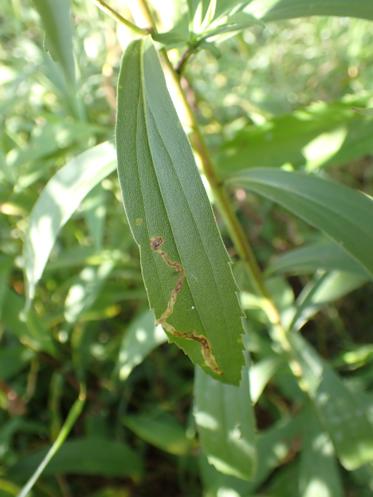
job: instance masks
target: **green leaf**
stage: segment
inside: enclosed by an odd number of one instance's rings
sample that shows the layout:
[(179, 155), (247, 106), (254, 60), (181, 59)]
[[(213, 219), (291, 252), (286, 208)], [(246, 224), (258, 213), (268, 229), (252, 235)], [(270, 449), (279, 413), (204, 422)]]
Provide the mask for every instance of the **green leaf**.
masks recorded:
[(126, 213), (134, 237), (140, 249), (142, 271), (150, 305), (171, 340), (183, 349), (195, 363), (203, 367), (206, 371), (225, 382), (238, 384), (243, 363), (241, 310), (238, 303), (235, 284), (227, 255), (219, 233), (188, 142), (168, 93), (158, 57), (152, 45), (142, 40), (132, 43), (124, 56), (120, 72), (118, 90), (118, 111), (116, 133), (118, 157), (118, 170)]
[(289, 338), (292, 348), (294, 358), (299, 368), (299, 381), (311, 399), (323, 426), (332, 439), (336, 453), (344, 467), (349, 470), (355, 469), (366, 463), (373, 461), (373, 420), (369, 415), (365, 405), (360, 396), (349, 390), (334, 371), (298, 333), (290, 333)]
[(121, 345), (119, 355), (117, 367), (120, 380), (125, 380), (136, 366), (140, 364), (151, 351), (159, 345), (168, 340), (161, 326), (155, 326), (153, 313), (148, 311), (137, 318), (132, 322), (126, 332)]
[(278, 203), (296, 215), (325, 233), (333, 239), (368, 270), (373, 275), (373, 232), (372, 228), (373, 208), (373, 202), (371, 198), (359, 192), (334, 182), (305, 174), (267, 168), (269, 169), (253, 169), (234, 176), (230, 181), (236, 185), (243, 186)]
[(31, 350), (24, 347), (14, 345), (12, 346), (8, 346), (2, 350), (0, 350), (0, 380), (7, 380), (15, 375), (20, 372), (25, 365), (31, 360), (33, 356), (33, 352)]
[[(93, 437), (91, 438), (83, 438), (65, 442), (53, 458), (46, 467), (43, 473), (44, 476), (50, 476), (70, 474), (81, 475), (88, 475), (110, 477), (126, 477), (139, 478), (142, 472), (142, 464), (138, 455), (128, 446), (123, 443)], [(11, 473), (19, 478), (24, 478), (34, 470), (41, 462), (45, 456), (47, 451), (46, 449), (40, 449), (29, 455), (21, 457), (19, 462), (12, 468)]]
[(45, 325), (42, 319), (31, 309), (26, 313), (24, 313), (25, 302), (23, 298), (10, 290), (6, 292), (3, 309), (2, 321), (6, 330), (7, 331), (18, 338), (24, 344), (37, 351), (45, 351), (55, 357), (56, 351), (52, 336)]
[(281, 362), (278, 357), (268, 357), (253, 365), (250, 369), (250, 394), (253, 404), (256, 404), (263, 392), (266, 386), (281, 364)]
[(299, 489), (299, 494), (303, 497), (344, 497), (341, 479), (335, 457), (333, 445), (328, 435), (323, 430), (315, 414), (306, 418), (307, 426), (307, 430), (305, 430), (304, 441), (300, 460)]
[(42, 20), (46, 35), (48, 49), (49, 49), (53, 58), (62, 66), (67, 80), (72, 84), (75, 80), (75, 65), (74, 61), (72, 37), (73, 35), (70, 14), (70, 0), (33, 0), (35, 6)]
[(204, 489), (203, 497), (239, 497), (243, 496), (247, 497), (251, 497), (252, 493), (249, 493), (250, 486), (249, 482), (234, 477), (220, 472), (215, 469), (214, 466), (210, 465), (206, 457), (201, 453), (199, 460), (200, 471)]
[(191, 443), (186, 437), (185, 430), (176, 420), (171, 417), (164, 414), (155, 413), (151, 415), (144, 414), (135, 416), (125, 416), (123, 420), (124, 424), (138, 436), (150, 444), (174, 455), (184, 455), (189, 452)]
[(316, 278), (305, 286), (298, 297), (296, 304), (297, 306), (296, 311), (289, 328), (294, 330), (298, 330), (313, 316), (323, 307), (328, 304), (343, 297), (352, 291), (360, 287), (370, 279), (366, 276), (357, 274), (334, 271), (329, 273), (325, 273), (320, 276), (316, 276)]
[(258, 434), (257, 439), (257, 454), (258, 466), (252, 482), (253, 488), (259, 487), (268, 477), (273, 470), (285, 460), (289, 453), (291, 453), (294, 442), (298, 439), (302, 432), (304, 417), (303, 413), (296, 416), (283, 419), (270, 428)]
[(89, 309), (95, 302), (106, 280), (109, 276), (114, 266), (114, 262), (109, 260), (105, 262), (98, 267), (94, 267), (88, 266), (83, 269), (69, 289), (66, 298), (65, 303), (64, 316), (67, 323), (73, 324), (78, 320), (82, 313)]
[(8, 280), (11, 272), (12, 266), (13, 261), (11, 257), (0, 255), (0, 321), (1, 323), (2, 311), (4, 302), (8, 288)]
[(271, 7), (262, 18), (265, 22), (301, 17), (317, 15), (330, 16), (342, 16), (355, 17), (364, 19), (373, 20), (373, 5), (371, 0), (360, 0), (356, 1), (352, 0), (278, 0), (273, 4), (273, 0), (270, 3)]
[(216, 161), (219, 173), (224, 176), (236, 171), (253, 167), (279, 167), (285, 164), (291, 164), (294, 168), (303, 167), (309, 170), (321, 167), (337, 165), (343, 165), (366, 154), (372, 153), (373, 149), (371, 138), (373, 130), (373, 118), (366, 111), (367, 103), (364, 99), (348, 97), (341, 101), (332, 103), (318, 102), (289, 114), (272, 117), (262, 124), (258, 125), (250, 124), (241, 129), (229, 140), (224, 143), (218, 151)]
[(250, 397), (250, 391), (248, 369), (244, 367), (242, 373), (242, 378), (239, 386), (225, 385), (206, 374), (200, 368), (196, 368), (195, 385), (194, 415), (200, 439), (202, 449), (208, 460), (218, 471), (243, 479), (248, 480), (252, 477), (256, 462), (254, 436), (255, 438), (255, 426), (253, 410)]
[(29, 301), (33, 299), (36, 285), (41, 277), (50, 254), (60, 230), (76, 210), (86, 195), (103, 179), (115, 169), (115, 154), (113, 146), (106, 142), (90, 149), (71, 160), (51, 178), (40, 195), (31, 212), (27, 231), (25, 235), (24, 250), (24, 265), (27, 284), (27, 297)]
[(341, 247), (332, 241), (322, 241), (310, 244), (291, 250), (274, 258), (265, 272), (269, 274), (277, 272), (295, 274), (312, 273), (317, 270), (323, 269), (329, 271), (337, 270), (353, 274), (364, 277), (370, 277), (365, 269)]

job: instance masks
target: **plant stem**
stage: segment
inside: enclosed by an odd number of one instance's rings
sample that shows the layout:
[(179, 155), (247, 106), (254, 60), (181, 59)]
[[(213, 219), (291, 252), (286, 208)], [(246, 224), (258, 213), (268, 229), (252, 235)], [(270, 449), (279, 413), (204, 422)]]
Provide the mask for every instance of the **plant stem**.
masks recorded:
[(86, 392), (85, 388), (82, 384), (78, 398), (74, 403), (70, 410), (66, 419), (56, 439), (43, 459), (35, 471), (26, 483), (17, 497), (27, 497), (34, 485), (37, 481), (51, 460), (61, 447), (66, 439), (81, 413), (86, 399)]
[(151, 30), (141, 28), (125, 18), (115, 10), (111, 7), (103, 0), (94, 0), (94, 1), (98, 8), (111, 17), (115, 20), (119, 22), (135, 33), (144, 36), (149, 34)]

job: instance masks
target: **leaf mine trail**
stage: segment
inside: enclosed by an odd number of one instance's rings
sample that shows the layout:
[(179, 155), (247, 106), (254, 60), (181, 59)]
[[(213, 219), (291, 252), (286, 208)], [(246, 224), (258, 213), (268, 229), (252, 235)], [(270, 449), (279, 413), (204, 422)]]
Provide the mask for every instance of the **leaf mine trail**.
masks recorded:
[(175, 286), (172, 290), (166, 308), (156, 322), (162, 326), (166, 332), (173, 336), (189, 340), (193, 340), (199, 343), (201, 347), (201, 353), (207, 367), (208, 367), (217, 375), (222, 376), (223, 372), (218, 365), (208, 339), (204, 336), (199, 334), (194, 331), (186, 332), (178, 331), (169, 323), (167, 321), (172, 314), (177, 300), (178, 295), (182, 290), (186, 276), (184, 268), (179, 262), (172, 260), (166, 252), (161, 248), (165, 240), (160, 236), (155, 236), (150, 239), (150, 248), (161, 257), (165, 264), (177, 272), (178, 276)]

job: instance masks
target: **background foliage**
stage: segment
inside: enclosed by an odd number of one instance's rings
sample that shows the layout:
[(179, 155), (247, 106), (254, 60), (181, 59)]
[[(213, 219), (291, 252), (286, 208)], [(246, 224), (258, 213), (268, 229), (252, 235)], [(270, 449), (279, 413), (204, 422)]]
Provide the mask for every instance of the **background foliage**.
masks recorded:
[[(340, 497), (368, 497), (373, 492), (373, 350), (370, 337), (372, 330), (372, 215), (373, 48), (370, 21), (344, 17), (314, 17), (270, 22), (270, 13), (257, 23), (257, 2), (219, 2), (209, 25), (200, 21), (199, 12), (211, 13), (211, 2), (153, 1), (159, 27), (158, 41), (165, 45), (175, 67), (186, 50), (195, 50), (183, 68), (183, 87), (206, 139), (219, 178), (226, 180), (235, 210), (263, 270), (264, 279), (288, 329), (292, 357), (298, 367), (298, 376), (265, 316), (263, 301), (248, 279), (218, 210), (217, 221), (230, 254), (248, 324), (251, 365), (249, 374), (238, 388), (223, 385), (198, 372), (193, 386), (194, 367), (179, 349), (170, 344), (148, 310), (137, 251), (123, 213), (112, 145), (115, 116), (115, 89), (121, 55), (133, 35), (86, 0), (69, 2), (58, 2), (59, 10), (49, 10), (54, 2), (5, 0), (0, 18), (0, 236), (0, 497), (18, 495), (70, 418), (72, 432), (31, 490), (34, 497), (85, 495), (108, 497), (167, 495), (218, 497)], [(109, 3), (130, 19), (130, 2)], [(255, 441), (250, 428), (253, 415), (247, 395), (249, 381), (256, 426)], [(249, 4), (247, 12), (223, 17), (239, 4)], [(370, 17), (369, 1), (361, 3), (362, 17)], [(280, 1), (293, 8), (302, 6), (302, 0)], [(244, 433), (237, 437), (237, 425)]]

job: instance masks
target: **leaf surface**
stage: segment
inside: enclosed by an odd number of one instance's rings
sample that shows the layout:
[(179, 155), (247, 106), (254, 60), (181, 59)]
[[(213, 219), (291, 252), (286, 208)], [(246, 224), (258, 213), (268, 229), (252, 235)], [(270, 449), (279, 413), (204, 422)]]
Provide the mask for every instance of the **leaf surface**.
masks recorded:
[(244, 367), (240, 386), (225, 385), (204, 373), (200, 368), (196, 368), (194, 414), (202, 448), (210, 463), (220, 472), (246, 480), (250, 479), (255, 469), (256, 460), (254, 439), (255, 435), (255, 429), (254, 416), (250, 396), (248, 369)]
[(178, 455), (183, 455), (188, 453), (191, 444), (186, 436), (184, 428), (173, 418), (164, 414), (142, 414), (134, 416), (125, 416), (123, 420), (124, 424), (138, 436), (147, 442), (171, 454)]
[[(126, 444), (104, 439), (97, 437), (86, 437), (65, 442), (53, 458), (46, 467), (44, 471), (44, 476), (53, 475), (73, 474), (78, 475), (98, 475), (108, 477), (124, 477), (129, 476), (137, 479), (142, 474), (142, 465), (141, 460), (137, 454)], [(11, 470), (12, 474), (23, 477), (31, 473), (40, 463), (48, 450), (40, 449), (29, 455), (22, 457), (15, 467)]]
[(25, 273), (28, 286), (27, 295), (29, 300), (33, 299), (36, 285), (42, 275), (50, 254), (60, 230), (76, 210), (85, 197), (98, 183), (115, 169), (115, 152), (113, 147), (110, 143), (106, 142), (90, 149), (71, 160), (56, 173), (49, 181), (43, 190), (34, 206), (30, 215), (28, 227), (25, 237), (24, 248), (24, 257)]
[(343, 491), (340, 474), (335, 457), (333, 445), (327, 433), (326, 434), (314, 413), (306, 420), (307, 424), (307, 428), (304, 435), (304, 444), (300, 459), (299, 478), (299, 494), (303, 497), (342, 497), (345, 495)]
[(118, 374), (121, 381), (126, 380), (134, 368), (142, 362), (151, 351), (159, 345), (165, 342), (167, 338), (161, 326), (155, 326), (153, 314), (149, 311), (134, 319), (130, 325), (124, 336), (120, 349), (117, 366)]
[(373, 119), (367, 108), (369, 104), (365, 99), (348, 97), (341, 101), (328, 103), (318, 102), (296, 110), (292, 113), (271, 117), (262, 124), (255, 125), (250, 124), (237, 131), (235, 135), (218, 149), (216, 157), (216, 162), (219, 173), (224, 176), (243, 169), (263, 167), (280, 167), (285, 164), (290, 164), (295, 168), (304, 168), (308, 170), (337, 165), (344, 165), (367, 154), (371, 154), (373, 150), (371, 137), (373, 130)]
[(72, 33), (72, 28), (70, 14), (70, 0), (33, 0), (35, 6), (42, 20), (46, 35), (48, 47), (54, 59), (60, 64), (64, 71), (67, 80), (73, 83), (75, 79), (75, 69), (73, 52)]
[(311, 16), (342, 16), (355, 17), (364, 19), (373, 20), (373, 3), (369, 0), (360, 0), (356, 1), (350, 0), (279, 0), (273, 4), (273, 0), (269, 5), (273, 5), (265, 14), (262, 18), (265, 21), (275, 21), (300, 17)]
[(157, 55), (149, 41), (139, 40), (129, 46), (123, 58), (118, 85), (118, 110), (116, 132), (118, 159), (118, 170), (125, 209), (133, 235), (140, 249), (142, 271), (150, 305), (171, 340), (183, 349), (193, 361), (224, 382), (238, 384), (243, 360), (241, 311), (237, 300), (236, 289), (227, 254), (218, 231), (208, 199), (197, 170), (191, 148), (172, 104)]
[(276, 273), (275, 272), (296, 274), (311, 273), (317, 270), (322, 269), (329, 271), (337, 270), (368, 278), (370, 276), (365, 269), (340, 246), (331, 241), (323, 240), (294, 249), (275, 257), (266, 270), (267, 274)]
[(373, 232), (372, 228), (373, 210), (373, 202), (370, 197), (337, 183), (311, 175), (268, 168), (269, 169), (254, 169), (243, 172), (233, 177), (231, 181), (236, 185), (243, 186), (278, 203), (296, 215), (325, 233), (335, 241), (366, 269), (373, 276)]
[(355, 469), (373, 460), (373, 420), (360, 397), (348, 389), (340, 378), (334, 371), (298, 333), (290, 333), (289, 338), (295, 358), (300, 368), (299, 380), (313, 402), (322, 425), (332, 439), (336, 453), (344, 467), (349, 470)]

